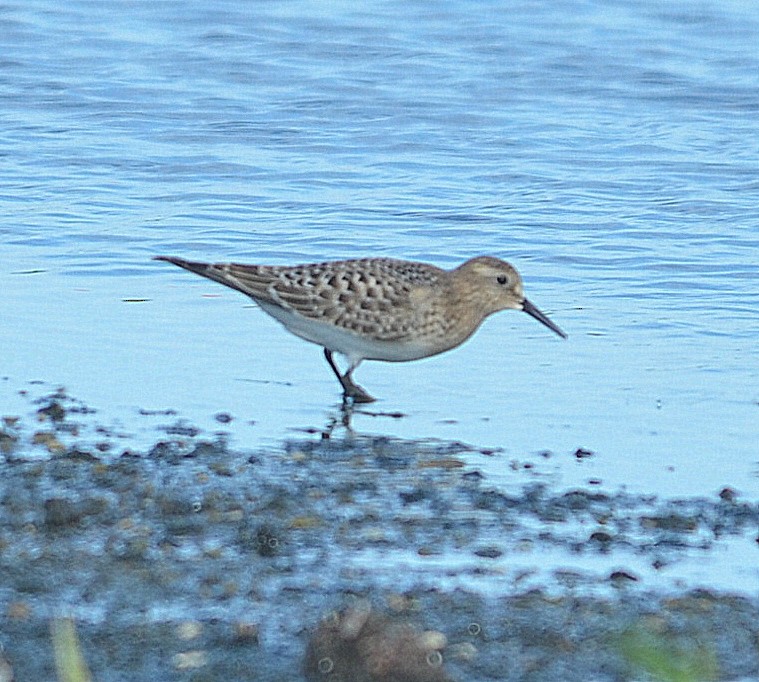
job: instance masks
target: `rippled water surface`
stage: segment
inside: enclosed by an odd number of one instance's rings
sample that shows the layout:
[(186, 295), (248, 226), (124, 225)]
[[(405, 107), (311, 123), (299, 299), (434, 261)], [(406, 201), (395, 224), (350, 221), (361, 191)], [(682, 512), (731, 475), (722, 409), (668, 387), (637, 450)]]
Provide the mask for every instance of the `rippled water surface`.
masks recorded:
[[(570, 334), (565, 342), (523, 314), (505, 313), (491, 318), (468, 344), (444, 356), (404, 365), (365, 363), (356, 378), (382, 401), (352, 419), (356, 432), (464, 441), (497, 451), (473, 462), (496, 485), (509, 488), (512, 463), (528, 464), (560, 485), (594, 485), (667, 495), (714, 495), (725, 485), (752, 499), (759, 493), (759, 6), (745, 2), (422, 3), (52, 2), (42, 0), (0, 8), (0, 287), (0, 404), (4, 414), (18, 409), (16, 392), (34, 380), (63, 386), (127, 429), (139, 430), (138, 408), (170, 409), (211, 430), (214, 413), (229, 412), (236, 444), (246, 447), (275, 445), (298, 429), (322, 429), (338, 411), (338, 387), (318, 349), (287, 334), (240, 295), (150, 258), (167, 253), (205, 260), (284, 263), (379, 255), (425, 260), (447, 267), (484, 252), (506, 258), (522, 271), (528, 296)], [(581, 460), (572, 455), (580, 446), (595, 454)]]

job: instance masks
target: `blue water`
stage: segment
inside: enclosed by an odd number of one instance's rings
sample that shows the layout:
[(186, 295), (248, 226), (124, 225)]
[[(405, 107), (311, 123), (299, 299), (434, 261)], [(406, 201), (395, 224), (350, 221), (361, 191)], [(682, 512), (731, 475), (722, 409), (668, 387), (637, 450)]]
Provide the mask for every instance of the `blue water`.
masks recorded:
[[(491, 318), (469, 344), (450, 354), (407, 365), (365, 363), (356, 378), (381, 400), (370, 411), (404, 413), (404, 419), (357, 413), (352, 422), (357, 432), (463, 441), (500, 451), (493, 457), (472, 455), (471, 461), (495, 487), (516, 486), (511, 466), (527, 463), (565, 487), (588, 484), (667, 496), (713, 495), (729, 484), (748, 500), (759, 494), (759, 7), (744, 1), (607, 2), (312, 3), (280, 2), (56, 2), (37, 0), (0, 9), (0, 377), (0, 413), (21, 410), (17, 392), (34, 379), (63, 386), (129, 432), (143, 429), (138, 408), (172, 409), (212, 431), (218, 410), (233, 414), (233, 442), (242, 448), (275, 447), (286, 437), (326, 425), (337, 409), (338, 387), (318, 349), (290, 336), (240, 295), (149, 258), (157, 253), (220, 261), (286, 263), (377, 255), (426, 260), (447, 267), (484, 252), (506, 258), (522, 271), (528, 296), (570, 334), (565, 342), (523, 314), (507, 313)], [(580, 446), (596, 454), (579, 462), (571, 454)]]

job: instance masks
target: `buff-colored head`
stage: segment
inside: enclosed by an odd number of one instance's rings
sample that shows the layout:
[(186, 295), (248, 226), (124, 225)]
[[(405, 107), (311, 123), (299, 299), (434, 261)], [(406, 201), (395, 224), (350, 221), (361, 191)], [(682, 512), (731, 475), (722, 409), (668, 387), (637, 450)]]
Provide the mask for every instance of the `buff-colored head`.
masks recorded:
[(455, 288), (459, 290), (464, 297), (474, 301), (481, 307), (486, 316), (503, 310), (511, 309), (523, 311), (539, 321), (560, 336), (566, 339), (566, 334), (524, 296), (522, 278), (511, 264), (491, 256), (480, 256), (467, 261), (451, 272)]

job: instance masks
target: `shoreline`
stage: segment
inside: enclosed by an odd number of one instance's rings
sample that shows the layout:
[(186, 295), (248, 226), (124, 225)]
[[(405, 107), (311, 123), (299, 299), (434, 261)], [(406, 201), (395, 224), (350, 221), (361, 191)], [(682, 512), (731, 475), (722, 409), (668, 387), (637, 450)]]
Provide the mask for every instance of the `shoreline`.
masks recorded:
[[(465, 445), (358, 436), (292, 438), (279, 449), (244, 451), (228, 446), (222, 434), (209, 439), (178, 419), (148, 450), (134, 451), (98, 425), (95, 411), (59, 391), (35, 401), (36, 422), (25, 416), (2, 415), (0, 496), (2, 515), (0, 546), (2, 645), (18, 679), (54, 679), (49, 619), (69, 615), (75, 620), (85, 656), (96, 680), (139, 679), (226, 679), (301, 680), (308, 641), (328, 614), (368, 602), (388, 632), (399, 632), (395, 619), (445, 636), (439, 680), (618, 680), (630, 675), (631, 664), (623, 649), (626, 633), (642, 631), (668, 644), (670, 652), (702, 652), (716, 663), (717, 680), (759, 675), (759, 598), (711, 588), (652, 588), (640, 565), (650, 565), (650, 572), (676, 571), (682, 555), (708, 555), (726, 537), (757, 538), (759, 508), (726, 489), (712, 499), (669, 500), (593, 489), (553, 490), (549, 483), (527, 479), (518, 494), (492, 488), (473, 464)], [(588, 560), (602, 570), (578, 571), (558, 565), (545, 573), (528, 566), (557, 555)], [(99, 445), (81, 445), (83, 426), (103, 437)], [(341, 680), (318, 672), (309, 679)]]

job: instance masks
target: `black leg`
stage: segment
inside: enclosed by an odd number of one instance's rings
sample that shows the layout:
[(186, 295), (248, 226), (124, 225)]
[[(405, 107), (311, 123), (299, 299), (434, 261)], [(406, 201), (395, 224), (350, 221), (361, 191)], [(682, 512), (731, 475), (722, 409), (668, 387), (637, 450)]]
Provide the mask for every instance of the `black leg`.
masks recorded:
[(343, 379), (333, 359), (332, 351), (324, 347), (324, 355), (328, 363), (338, 379), (342, 386), (343, 382)]
[(343, 387), (344, 395), (344, 400), (349, 398), (358, 403), (370, 403), (376, 400), (361, 387), (354, 383), (351, 375), (356, 366), (352, 366), (345, 374), (341, 374), (334, 361), (332, 351), (324, 347), (324, 352), (325, 358)]

